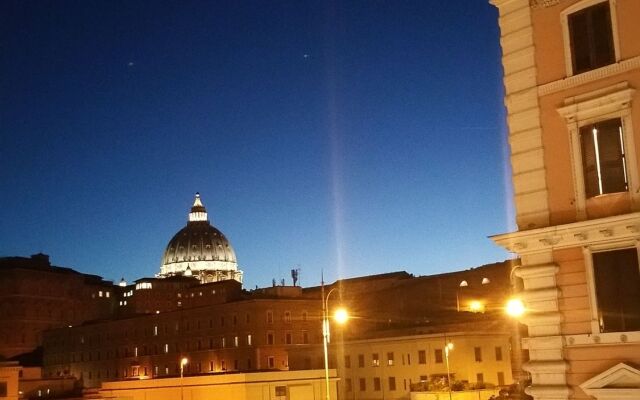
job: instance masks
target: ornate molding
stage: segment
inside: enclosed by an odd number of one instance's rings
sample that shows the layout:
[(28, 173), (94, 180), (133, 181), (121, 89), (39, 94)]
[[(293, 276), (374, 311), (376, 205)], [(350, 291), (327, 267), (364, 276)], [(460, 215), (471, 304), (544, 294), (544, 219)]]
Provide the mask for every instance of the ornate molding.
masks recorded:
[(537, 253), (557, 249), (590, 246), (627, 240), (632, 241), (640, 240), (640, 212), (623, 215), (584, 221), (568, 224), (515, 232), (490, 237), (494, 242), (507, 250), (521, 255)]
[(536, 8), (545, 8), (557, 5), (564, 0), (530, 0), (530, 4), (531, 8), (535, 9)]
[(543, 96), (554, 93), (605, 78), (612, 76), (635, 69), (640, 68), (640, 55), (632, 58), (597, 69), (548, 83), (538, 86), (538, 92), (539, 96)]

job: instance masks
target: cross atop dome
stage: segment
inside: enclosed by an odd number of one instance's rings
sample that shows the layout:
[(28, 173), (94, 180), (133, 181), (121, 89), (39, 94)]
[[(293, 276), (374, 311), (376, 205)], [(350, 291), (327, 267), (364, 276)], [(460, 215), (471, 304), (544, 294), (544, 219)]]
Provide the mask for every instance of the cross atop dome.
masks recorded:
[(194, 201), (193, 205), (189, 214), (189, 222), (208, 221), (208, 215), (204, 206), (200, 198), (199, 192), (196, 192)]

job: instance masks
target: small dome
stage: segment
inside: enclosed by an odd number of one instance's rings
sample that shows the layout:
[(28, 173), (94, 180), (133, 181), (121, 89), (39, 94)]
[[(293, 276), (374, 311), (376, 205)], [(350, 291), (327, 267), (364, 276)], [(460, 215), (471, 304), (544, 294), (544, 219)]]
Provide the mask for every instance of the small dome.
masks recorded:
[(224, 234), (210, 224), (206, 210), (201, 201), (199, 193), (196, 193), (195, 200), (190, 212), (187, 225), (175, 234), (168, 244), (163, 255), (160, 276), (185, 275), (198, 277), (203, 283), (229, 279), (242, 280), (242, 272), (238, 270), (235, 252)]

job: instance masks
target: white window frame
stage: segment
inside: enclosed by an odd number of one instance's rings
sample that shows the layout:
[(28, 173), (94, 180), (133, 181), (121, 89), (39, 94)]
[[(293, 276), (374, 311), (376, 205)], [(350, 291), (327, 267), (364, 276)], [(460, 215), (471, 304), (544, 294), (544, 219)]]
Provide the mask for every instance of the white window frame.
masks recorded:
[(640, 205), (640, 179), (638, 175), (637, 160), (632, 122), (631, 105), (635, 90), (629, 87), (628, 82), (624, 82), (565, 100), (565, 105), (557, 109), (558, 113), (565, 118), (570, 138), (570, 152), (574, 185), (574, 197), (578, 221), (587, 219), (586, 210), (586, 195), (583, 168), (583, 161), (580, 136), (580, 127), (611, 119), (620, 118), (623, 131), (623, 141), (625, 152), (625, 158), (628, 182), (628, 191), (632, 209), (637, 210)]
[[(618, 0), (582, 0), (568, 7), (561, 11), (560, 15), (563, 34), (563, 42), (565, 61), (566, 77), (574, 76), (568, 19), (569, 15), (573, 14), (586, 8), (602, 3), (607, 2), (609, 3), (611, 22), (612, 36), (614, 48), (614, 55), (615, 63), (620, 62), (620, 50), (618, 34), (618, 28), (616, 6)], [(585, 71), (578, 74), (581, 75), (590, 71)]]
[[(587, 278), (587, 282), (591, 315), (591, 334), (601, 336), (607, 341), (603, 336), (609, 336), (613, 339), (619, 339), (620, 333), (628, 334), (636, 331), (612, 332), (601, 333), (598, 317), (598, 308), (596, 290), (595, 276), (592, 255), (595, 253), (607, 252), (612, 251), (630, 249), (635, 248), (637, 252), (639, 263), (638, 267), (640, 270), (640, 241), (634, 239), (630, 240), (625, 240), (587, 246), (582, 247)], [(637, 333), (638, 337), (634, 339), (640, 339), (640, 332)]]

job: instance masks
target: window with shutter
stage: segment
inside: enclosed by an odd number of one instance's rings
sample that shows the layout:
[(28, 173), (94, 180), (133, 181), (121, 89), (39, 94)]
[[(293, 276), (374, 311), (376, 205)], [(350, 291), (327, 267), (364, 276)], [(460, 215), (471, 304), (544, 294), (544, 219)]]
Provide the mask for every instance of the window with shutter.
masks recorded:
[(583, 171), (585, 187), (585, 193), (587, 198), (609, 193), (623, 192), (628, 190), (628, 181), (625, 162), (625, 151), (621, 119), (617, 118), (580, 127), (580, 135), (583, 164)]
[(596, 296), (598, 311), (598, 320), (601, 332), (612, 332), (635, 331), (640, 330), (640, 315), (637, 308), (640, 303), (640, 269), (638, 263), (638, 254), (636, 248), (596, 253), (593, 254), (593, 266)]
[(615, 55), (609, 1), (604, 2), (582, 9), (568, 16), (569, 35), (573, 73), (577, 74), (607, 65), (615, 62)]

